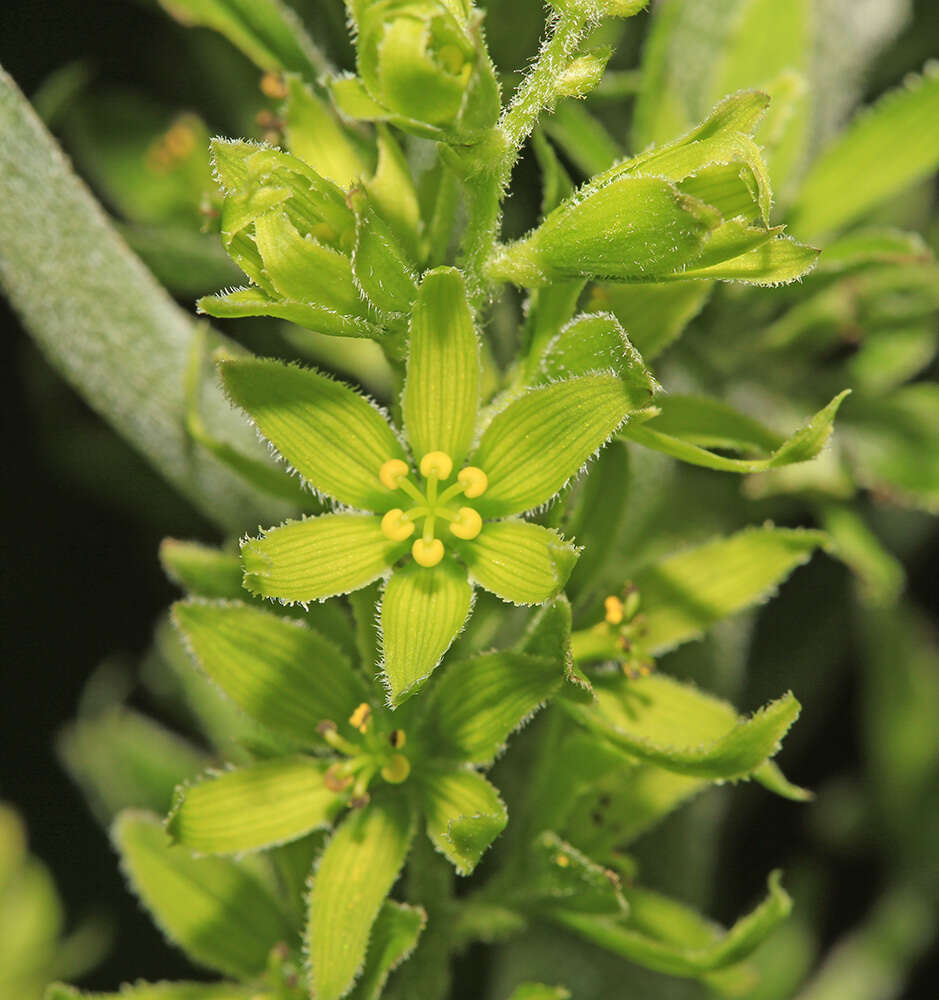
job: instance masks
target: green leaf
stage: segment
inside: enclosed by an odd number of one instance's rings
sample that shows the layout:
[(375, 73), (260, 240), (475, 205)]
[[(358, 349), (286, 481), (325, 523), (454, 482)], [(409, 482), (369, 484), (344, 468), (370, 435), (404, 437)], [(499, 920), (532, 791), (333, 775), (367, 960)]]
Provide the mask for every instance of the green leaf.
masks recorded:
[(208, 854), (235, 854), (292, 841), (316, 829), (330, 825), (342, 806), (342, 798), (324, 786), (323, 777), (330, 761), (295, 755), (266, 761), (251, 766), (210, 775), (195, 783), (180, 785), (165, 827), (174, 841), (196, 852)]
[(85, 992), (63, 984), (51, 984), (45, 993), (44, 1000), (255, 1000), (270, 1000), (265, 994), (258, 994), (254, 987), (235, 983), (160, 982), (156, 983), (137, 982), (132, 985), (124, 984), (118, 993)]
[(175, 786), (203, 770), (207, 763), (206, 756), (186, 741), (141, 714), (123, 707), (115, 707), (95, 715), (81, 716), (62, 731), (57, 741), (57, 750), (69, 773), (92, 803), (99, 818), (107, 824), (123, 808), (140, 806), (163, 814), (169, 808)]
[(404, 459), (404, 451), (381, 411), (350, 387), (311, 369), (304, 369), (271, 360), (221, 360), (219, 368), (224, 386), (234, 402), (247, 412), (262, 433), (307, 482), (323, 492), (351, 506), (384, 512), (396, 502), (377, 476), (382, 465), (391, 458)]
[(245, 866), (228, 859), (212, 857), (194, 857), (187, 849), (171, 845), (159, 819), (146, 813), (126, 811), (115, 822), (112, 834), (123, 868), (136, 894), (141, 898), (166, 936), (198, 963), (239, 978), (250, 978), (264, 971), (270, 950), (276, 942), (289, 939), (292, 932), (281, 910), (257, 876)]
[(832, 553), (845, 562), (859, 578), (864, 599), (873, 604), (889, 606), (895, 603), (905, 585), (905, 573), (903, 565), (885, 546), (869, 527), (860, 513), (847, 504), (828, 503), (821, 509), (821, 524), (830, 537)]
[(469, 769), (453, 769), (440, 766), (426, 766), (421, 769), (419, 779), (428, 835), (436, 848), (451, 861), (460, 875), (470, 875), (482, 856), (507, 823), (507, 812), (496, 790), (481, 774)]
[(340, 337), (380, 339), (381, 329), (361, 317), (345, 315), (320, 305), (272, 298), (258, 287), (247, 287), (200, 298), (196, 304), (198, 312), (218, 318), (239, 318), (257, 316), (274, 317), (323, 334)]
[(390, 973), (409, 957), (414, 950), (427, 922), (427, 914), (422, 907), (403, 904), (388, 900), (383, 905), (373, 926), (362, 973), (351, 993), (347, 994), (349, 1000), (378, 1000)]
[(242, 543), (242, 559), (245, 570), (244, 586), (254, 594), (278, 599), (286, 603), (304, 603), (358, 590), (384, 575), (395, 561), (406, 552), (406, 544), (390, 541), (381, 531), (380, 518), (355, 514), (330, 514), (299, 521), (288, 521), (255, 539), (249, 538)]
[(427, 452), (441, 451), (451, 456), (456, 470), (460, 468), (472, 442), (479, 400), (479, 345), (462, 275), (454, 268), (438, 268), (424, 276), (410, 320), (407, 372), (403, 401), (404, 422), (414, 455), (418, 461)]
[(583, 175), (589, 177), (607, 169), (623, 155), (619, 145), (599, 119), (577, 101), (566, 100), (559, 103), (553, 113), (542, 118), (541, 125), (545, 131)]
[(845, 447), (859, 482), (900, 502), (934, 513), (939, 512), (939, 385), (924, 381), (905, 386), (880, 400), (867, 399), (854, 416), (853, 424), (845, 429)]
[(378, 213), (389, 225), (412, 260), (419, 257), (419, 234), (421, 227), (420, 207), (408, 161), (393, 134), (386, 126), (379, 124), (377, 128), (378, 163), (373, 176), (363, 184), (370, 200)]
[(713, 288), (707, 281), (694, 282), (670, 282), (666, 284), (606, 284), (593, 286), (588, 306), (595, 311), (610, 310), (625, 327), (631, 341), (646, 361), (651, 361), (680, 336), (686, 326), (700, 313)]
[(792, 228), (798, 233), (813, 235), (837, 230), (865, 215), (874, 207), (934, 171), (939, 163), (939, 135), (934, 125), (939, 113), (939, 73), (928, 67), (923, 74), (882, 98), (875, 106), (862, 112), (839, 138), (816, 160), (805, 179), (791, 217)]
[[(248, 524), (287, 514), (288, 508), (246, 486), (212, 457), (193, 449), (185, 427), (184, 377), (194, 325), (125, 246), (7, 74), (0, 75), (0, 126), (5, 137), (0, 163), (5, 209), (0, 218), (0, 281), (15, 310), (55, 368), (131, 445), (141, 452), (161, 474), (216, 524), (238, 532)], [(211, 428), (250, 450), (257, 446), (213, 384), (203, 386), (203, 411)], [(213, 334), (213, 347), (223, 342)]]
[(800, 705), (790, 692), (747, 719), (739, 718), (729, 704), (662, 675), (654, 675), (633, 680), (619, 674), (595, 679), (596, 702), (591, 705), (564, 704), (565, 710), (589, 729), (633, 756), (678, 774), (712, 780), (734, 780), (747, 777), (777, 752), (783, 737), (799, 715)]
[(556, 596), (563, 587), (577, 560), (578, 550), (553, 530), (516, 519), (486, 523), (479, 536), (470, 542), (460, 544), (460, 551), (474, 581), (507, 602), (517, 604), (540, 604)]
[(609, 375), (587, 375), (534, 389), (512, 402), (491, 421), (469, 461), (487, 473), (489, 483), (485, 494), (473, 503), (483, 517), (500, 517), (529, 510), (552, 499), (623, 423), (631, 410), (637, 408), (639, 396), (620, 379)]
[[(595, 944), (648, 968), (674, 976), (697, 977), (705, 973), (733, 965), (750, 955), (790, 913), (793, 903), (780, 884), (780, 872), (770, 874), (768, 895), (752, 912), (741, 918), (726, 932), (707, 945), (692, 944), (683, 946), (673, 941), (654, 937), (629, 925), (629, 919), (617, 921), (606, 917), (558, 909), (552, 915), (554, 920)], [(656, 897), (647, 894), (644, 898), (646, 919), (651, 921), (650, 902)], [(659, 906), (664, 910), (667, 904), (662, 902)]]
[(243, 712), (263, 725), (305, 745), (319, 744), (315, 726), (325, 719), (344, 727), (351, 713), (368, 693), (339, 648), (301, 623), (243, 605), (187, 601), (174, 604), (174, 620), (201, 668)]
[(414, 817), (406, 797), (399, 795), (386, 795), (349, 814), (330, 840), (320, 859), (313, 881), (309, 902), (309, 919), (307, 939), (312, 988), (318, 1000), (337, 1000), (345, 995), (362, 971), (372, 927), (406, 857), (414, 832)]
[(189, 592), (201, 597), (236, 599), (246, 596), (242, 583), (243, 571), (238, 554), (224, 552), (216, 548), (195, 542), (184, 541), (167, 537), (161, 543), (159, 551), (160, 562), (168, 578)]
[(615, 372), (623, 382), (630, 397), (630, 409), (637, 409), (647, 404), (658, 387), (654, 379), (615, 316), (610, 313), (580, 314), (563, 327), (545, 350), (541, 364), (543, 382), (551, 382), (570, 377)]
[(508, 1000), (570, 1000), (572, 995), (569, 990), (561, 986), (549, 986), (538, 983), (523, 983), (516, 988)]
[(816, 548), (828, 546), (829, 538), (819, 531), (762, 526), (748, 529), (685, 551), (640, 570), (632, 579), (638, 589), (645, 621), (644, 648), (657, 655), (699, 635), (714, 623), (747, 607), (765, 602), (792, 571), (807, 562)]
[[(685, 462), (711, 469), (748, 474), (810, 460), (819, 455), (830, 437), (838, 409), (851, 390), (844, 390), (792, 436), (781, 443), (769, 431), (722, 403), (702, 397), (663, 397), (656, 402), (662, 412), (645, 423), (629, 425), (621, 431), (621, 436)], [(771, 453), (759, 458), (730, 458), (710, 451), (701, 444), (709, 444), (714, 447), (731, 447), (736, 450), (761, 451), (773, 446)]]
[(382, 218), (361, 192), (353, 192), (349, 198), (356, 207), (356, 230), (354, 251), (352, 257), (352, 271), (358, 288), (374, 308), (387, 316), (396, 318), (407, 314), (417, 294), (416, 275), (408, 254), (389, 224)]
[(540, 169), (542, 180), (541, 215), (547, 215), (574, 192), (573, 183), (550, 142), (545, 137), (541, 129), (537, 128), (532, 133), (531, 143)]
[(222, 34), (260, 68), (269, 71), (298, 71), (313, 79), (318, 78), (327, 67), (327, 63), (308, 36), (294, 10), (279, 0), (159, 0), (164, 9), (183, 24), (208, 27)]
[(442, 756), (478, 764), (489, 764), (501, 752), (510, 734), (530, 719), (561, 686), (566, 664), (560, 655), (554, 659), (517, 652), (503, 651), (485, 654), (448, 666), (432, 692), (426, 707), (427, 724), (433, 728), (435, 752)]
[(472, 604), (472, 589), (467, 580), (465, 570), (452, 560), (447, 559), (428, 569), (412, 561), (394, 572), (387, 583), (382, 599), (380, 615), (383, 657), (382, 667), (387, 684), (389, 703), (396, 708), (419, 690), (439, 663), (466, 620)]

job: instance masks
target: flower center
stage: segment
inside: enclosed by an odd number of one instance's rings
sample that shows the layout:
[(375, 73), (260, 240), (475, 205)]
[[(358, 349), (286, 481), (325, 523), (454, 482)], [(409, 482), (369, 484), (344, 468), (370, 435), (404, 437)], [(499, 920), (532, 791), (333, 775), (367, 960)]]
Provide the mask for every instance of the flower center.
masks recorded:
[(362, 736), (353, 740), (347, 739), (340, 734), (335, 723), (330, 720), (321, 721), (316, 729), (324, 741), (345, 758), (327, 768), (324, 780), (326, 787), (337, 794), (350, 789), (349, 805), (359, 809), (369, 801), (368, 786), (377, 773), (388, 783), (401, 784), (410, 776), (411, 766), (408, 756), (401, 752), (406, 742), (405, 730), (396, 729), (389, 732), (375, 726), (371, 706), (363, 701), (354, 711), (348, 721)]
[(415, 503), (408, 509), (394, 508), (385, 514), (381, 523), (382, 532), (392, 541), (403, 541), (415, 533), (417, 523), (423, 521), (421, 535), (414, 542), (411, 550), (416, 563), (430, 568), (440, 562), (444, 554), (443, 542), (435, 534), (438, 523), (443, 521), (454, 536), (466, 540), (475, 538), (481, 531), (482, 519), (475, 509), (465, 506), (456, 507), (452, 504), (460, 494), (471, 499), (481, 496), (489, 486), (486, 474), (477, 467), (467, 466), (460, 470), (454, 483), (438, 492), (438, 486), (450, 478), (453, 471), (453, 460), (445, 452), (435, 451), (424, 455), (418, 468), (425, 481), (423, 491), (409, 479), (409, 467), (401, 459), (391, 459), (383, 464), (379, 471), (379, 479), (390, 491), (401, 490)]

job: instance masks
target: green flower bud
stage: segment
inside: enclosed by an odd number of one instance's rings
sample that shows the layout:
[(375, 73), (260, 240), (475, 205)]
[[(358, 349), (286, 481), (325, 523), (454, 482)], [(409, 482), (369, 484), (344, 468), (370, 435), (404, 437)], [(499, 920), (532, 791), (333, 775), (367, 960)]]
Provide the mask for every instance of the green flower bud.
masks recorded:
[[(490, 127), (496, 121), (501, 106), (494, 72), (479, 36), (479, 15), (460, 0), (346, 0), (357, 27), (357, 69), (368, 98), (384, 111), (385, 117), (406, 130), (435, 137), (443, 133), (464, 135)], [(353, 110), (350, 103), (343, 101), (343, 110)]]
[(595, 89), (600, 82), (612, 52), (608, 47), (585, 55), (572, 61), (568, 67), (558, 78), (556, 85), (556, 91), (559, 96), (580, 98), (585, 96)]
[[(490, 277), (532, 287), (567, 278), (603, 278), (633, 281), (655, 281), (732, 276), (747, 280), (737, 269), (731, 276), (726, 267), (733, 260), (761, 281), (791, 280), (814, 263), (814, 253), (793, 243), (794, 253), (780, 253), (781, 247), (768, 247), (780, 234), (768, 225), (770, 193), (765, 166), (751, 135), (769, 100), (764, 94), (752, 91), (736, 94), (719, 104), (706, 121), (677, 141), (618, 164), (594, 178), (554, 210), (530, 236), (502, 249), (489, 264)], [(762, 250), (760, 257), (745, 256)]]
[(375, 312), (387, 314), (405, 313), (416, 290), (407, 254), (400, 246), (392, 229), (378, 217), (365, 191), (357, 188), (349, 196), (301, 160), (281, 151), (247, 143), (216, 140), (213, 146), (214, 166), (225, 195), (221, 218), (222, 237), (228, 253), (256, 286), (200, 300), (200, 309), (212, 315), (276, 315), (328, 334), (372, 336)]

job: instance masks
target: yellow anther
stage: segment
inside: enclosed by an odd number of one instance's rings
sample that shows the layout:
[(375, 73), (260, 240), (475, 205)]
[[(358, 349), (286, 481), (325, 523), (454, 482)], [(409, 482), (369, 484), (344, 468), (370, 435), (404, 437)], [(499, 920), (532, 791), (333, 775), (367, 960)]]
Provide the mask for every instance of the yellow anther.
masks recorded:
[(565, 868), (569, 867), (570, 863), (569, 857), (564, 854), (560, 853), (555, 857), (555, 862), (558, 867)]
[(323, 781), (326, 788), (330, 791), (337, 794), (343, 791), (353, 784), (353, 777), (344, 772), (341, 764), (333, 764), (325, 772)]
[(284, 99), (287, 95), (287, 88), (282, 76), (274, 72), (268, 71), (261, 76), (260, 85), (261, 92), (267, 97), (273, 99)]
[(407, 465), (402, 459), (391, 459), (383, 463), (379, 471), (379, 478), (383, 485), (390, 490), (397, 490), (401, 480), (407, 477), (409, 470)]
[(449, 524), (450, 531), (459, 538), (469, 540), (478, 536), (482, 528), (482, 518), (474, 509), (467, 507), (461, 507), (458, 512), (458, 517)]
[(414, 522), (408, 518), (400, 508), (394, 508), (386, 513), (381, 520), (381, 532), (392, 541), (402, 541), (408, 538), (415, 530)]
[(380, 772), (382, 777), (386, 781), (393, 784), (399, 784), (405, 781), (408, 777), (411, 770), (411, 766), (407, 757), (402, 754), (397, 753), (392, 755), (386, 764), (382, 767)]
[(435, 451), (424, 454), (420, 463), (420, 472), (426, 479), (435, 474), (438, 480), (446, 480), (452, 474), (453, 462), (449, 455), (441, 451)]
[(435, 537), (429, 540), (420, 537), (412, 545), (412, 554), (416, 562), (423, 567), (428, 568), (435, 566), (442, 560), (444, 553), (444, 547), (441, 541)]
[(623, 622), (624, 615), (624, 608), (623, 603), (619, 598), (614, 595), (607, 596), (604, 602), (606, 622), (612, 625), (617, 625)]
[(396, 749), (400, 749), (404, 747), (406, 742), (406, 735), (404, 730), (400, 729), (396, 729), (389, 733), (389, 742), (392, 747)]
[(349, 723), (360, 732), (364, 733), (368, 730), (372, 714), (371, 706), (367, 703), (363, 702), (358, 705), (349, 718)]
[(457, 476), (457, 480), (463, 488), (464, 495), (468, 498), (474, 498), (483, 494), (486, 490), (488, 486), (488, 478), (485, 472), (481, 469), (477, 467), (467, 466), (460, 471)]

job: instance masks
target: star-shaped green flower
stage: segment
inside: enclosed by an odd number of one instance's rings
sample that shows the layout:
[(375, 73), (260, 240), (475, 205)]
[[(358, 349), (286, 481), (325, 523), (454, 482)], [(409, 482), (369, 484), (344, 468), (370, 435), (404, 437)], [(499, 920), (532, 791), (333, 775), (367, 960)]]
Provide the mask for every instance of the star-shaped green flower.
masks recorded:
[(649, 376), (626, 379), (602, 356), (599, 370), (568, 377), (564, 366), (545, 372), (545, 383), (517, 396), (487, 421), (480, 422), (480, 348), (462, 277), (454, 268), (440, 268), (425, 275), (411, 316), (405, 386), (402, 400), (403, 440), (378, 407), (350, 387), (318, 372), (266, 359), (221, 361), (222, 380), (231, 398), (251, 416), (261, 433), (311, 486), (347, 509), (281, 525), (243, 543), (244, 584), (253, 593), (290, 603), (315, 601), (354, 591), (387, 576), (380, 612), (384, 673), (391, 705), (397, 705), (421, 686), (447, 650), (470, 612), (474, 582), (512, 604), (535, 605), (553, 598), (563, 587), (579, 555), (575, 546), (555, 531), (518, 516), (549, 502), (650, 394)]

